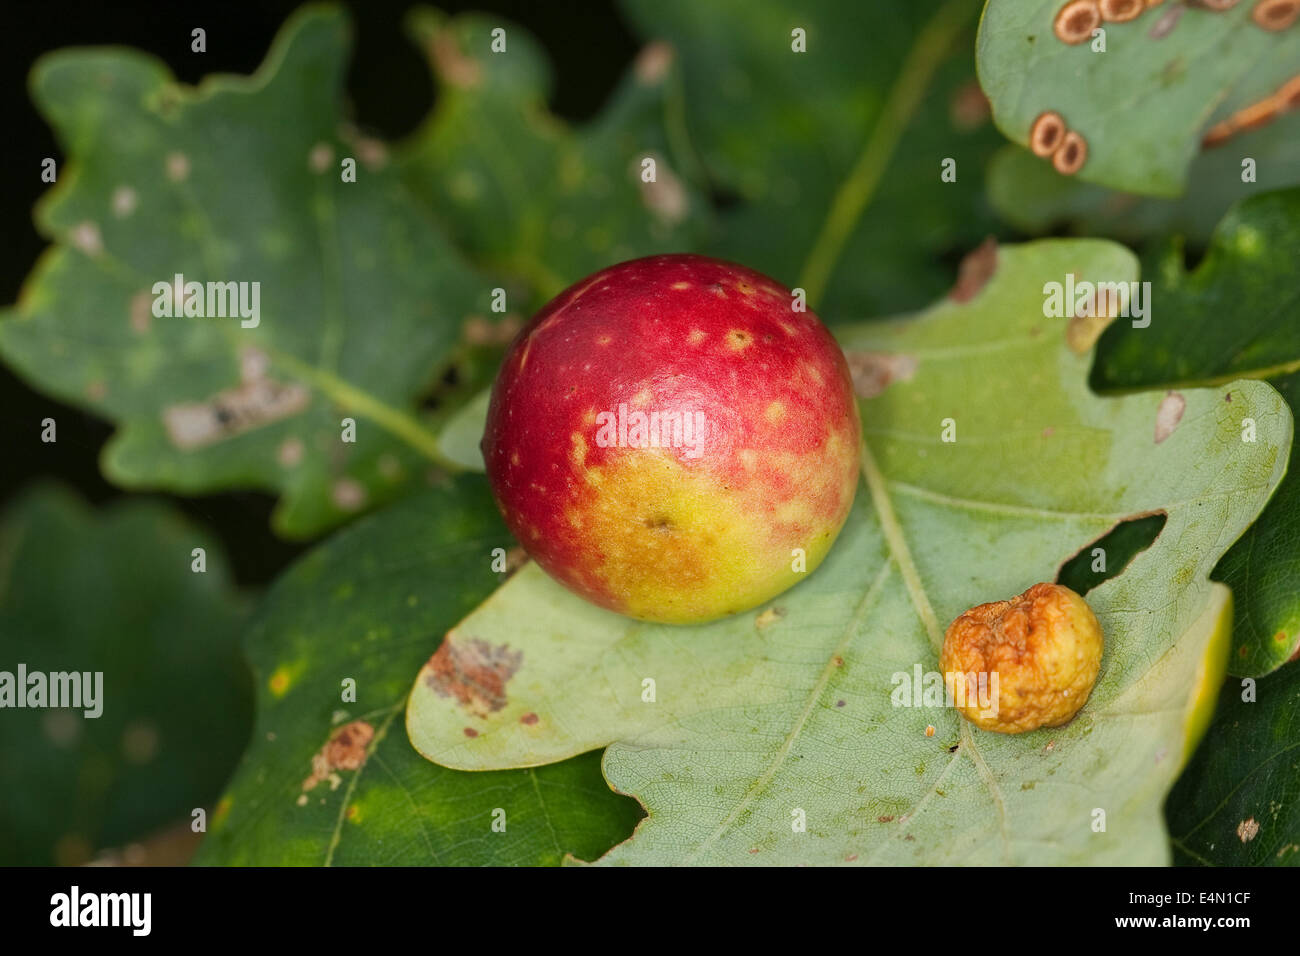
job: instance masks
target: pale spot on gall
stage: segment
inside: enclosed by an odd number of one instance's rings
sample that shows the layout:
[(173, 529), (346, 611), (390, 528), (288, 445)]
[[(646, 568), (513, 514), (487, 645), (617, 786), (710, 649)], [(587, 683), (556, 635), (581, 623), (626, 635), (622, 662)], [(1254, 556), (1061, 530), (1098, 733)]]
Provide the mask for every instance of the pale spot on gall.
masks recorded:
[(731, 329), (726, 336), (726, 340), (728, 347), (734, 351), (741, 351), (750, 345), (752, 341), (752, 337), (748, 332), (738, 329)]

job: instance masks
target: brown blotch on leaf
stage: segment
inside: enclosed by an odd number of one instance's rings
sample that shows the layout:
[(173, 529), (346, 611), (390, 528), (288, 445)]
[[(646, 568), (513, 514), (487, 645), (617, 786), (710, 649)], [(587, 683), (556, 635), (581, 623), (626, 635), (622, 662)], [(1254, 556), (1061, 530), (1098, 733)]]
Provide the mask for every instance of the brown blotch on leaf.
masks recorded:
[(1296, 75), (1286, 82), (1278, 91), (1274, 98), (1280, 112), (1295, 109), (1300, 109), (1300, 75)]
[(1054, 32), (1058, 39), (1067, 44), (1075, 45), (1091, 38), (1092, 31), (1101, 23), (1101, 15), (1096, 0), (1071, 0), (1059, 10), (1054, 22)]
[(1098, 7), (1103, 20), (1115, 22), (1126, 22), (1137, 18), (1145, 8), (1144, 0), (1100, 0)]
[(991, 106), (977, 81), (972, 79), (958, 88), (951, 97), (949, 107), (949, 118), (954, 128), (960, 131), (971, 131), (985, 124), (991, 117)]
[(502, 709), (507, 702), (505, 686), (522, 662), (523, 652), (511, 649), (507, 644), (494, 646), (479, 638), (461, 639), (453, 630), (423, 668), (422, 679), (438, 696), (451, 698), (472, 714), (483, 716)]
[(893, 821), (894, 817), (891, 815), (882, 815), (877, 817), (877, 822), (882, 823), (888, 823)]
[(472, 314), (465, 318), (462, 333), (466, 344), (475, 345), (496, 346), (509, 344), (524, 325), (520, 316), (514, 313), (507, 313), (498, 321), (492, 321), (482, 315)]
[(954, 302), (965, 303), (974, 298), (983, 288), (996, 272), (998, 260), (998, 248), (996, 240), (993, 236), (989, 236), (982, 243), (963, 258), (959, 266), (957, 281), (948, 296)]
[(659, 83), (666, 77), (675, 57), (674, 48), (666, 42), (658, 41), (649, 44), (642, 49), (634, 61), (634, 73), (638, 82), (644, 85), (654, 85)]
[(1064, 175), (1072, 175), (1082, 168), (1086, 162), (1088, 154), (1087, 142), (1082, 135), (1075, 131), (1071, 130), (1066, 133), (1060, 146), (1053, 155), (1052, 159), (1053, 165), (1058, 172)]
[(1287, 28), (1294, 24), (1300, 15), (1300, 0), (1259, 0), (1251, 12), (1252, 20), (1260, 27), (1271, 32), (1279, 31)]
[(465, 736), (469, 738), (475, 738), (479, 735), (477, 730), (471, 727), (465, 727), (463, 730)]
[(1186, 407), (1186, 399), (1178, 392), (1170, 391), (1162, 400), (1157, 411), (1154, 435), (1154, 443), (1159, 444), (1172, 435), (1180, 422)]
[(859, 398), (872, 398), (880, 394), (895, 381), (908, 381), (914, 376), (918, 362), (913, 356), (895, 353), (870, 351), (851, 351), (845, 353), (855, 393)]
[(452, 32), (446, 29), (438, 29), (429, 40), (428, 53), (435, 69), (441, 78), (450, 85), (462, 88), (470, 88), (478, 85), (481, 79), (481, 66), (477, 61), (462, 52)]
[[(1162, 38), (1170, 33), (1178, 23), (1185, 8), (1182, 4), (1174, 4), (1171, 8), (1163, 13), (1156, 21), (1148, 33), (1148, 38), (1154, 40)], [(1148, 2), (1148, 8), (1159, 4)]]
[(516, 546), (507, 550), (505, 557), (505, 577), (508, 578), (511, 576), (528, 561), (528, 555), (522, 547)]
[(1029, 136), (1029, 145), (1032, 152), (1043, 158), (1053, 155), (1063, 142), (1067, 129), (1065, 121), (1059, 112), (1048, 110), (1040, 114), (1032, 124)]
[(531, 726), (535, 725), (539, 722), (539, 718), (537, 714), (533, 712), (529, 712), (520, 717), (520, 723)]
[[(1300, 74), (1285, 83), (1272, 95), (1242, 108), (1208, 129), (1203, 136), (1201, 144), (1203, 148), (1212, 148), (1220, 145), (1239, 133), (1264, 126), (1290, 110), (1300, 108)], [(1300, 0), (1295, 0), (1299, 10)]]
[(357, 770), (363, 766), (367, 757), (367, 748), (375, 736), (374, 726), (363, 720), (356, 720), (337, 728), (323, 746), (312, 758), (310, 776), (303, 781), (302, 788), (304, 792), (312, 790), (316, 785), (330, 778), (339, 770)]
[(310, 402), (311, 394), (307, 387), (298, 383), (280, 383), (268, 377), (269, 358), (259, 350), (246, 347), (240, 354), (241, 384), (219, 392), (206, 401), (174, 404), (164, 409), (163, 420), (170, 442), (182, 451), (204, 447), (270, 423), (294, 416), (304, 410)]
[(1203, 136), (1201, 146), (1206, 149), (1213, 148), (1221, 145), (1231, 138), (1235, 130), (1230, 120), (1225, 120), (1210, 127)]
[(1279, 103), (1274, 95), (1266, 99), (1248, 105), (1237, 112), (1232, 119), (1235, 132), (1241, 132), (1262, 127), (1273, 121), (1279, 113)]

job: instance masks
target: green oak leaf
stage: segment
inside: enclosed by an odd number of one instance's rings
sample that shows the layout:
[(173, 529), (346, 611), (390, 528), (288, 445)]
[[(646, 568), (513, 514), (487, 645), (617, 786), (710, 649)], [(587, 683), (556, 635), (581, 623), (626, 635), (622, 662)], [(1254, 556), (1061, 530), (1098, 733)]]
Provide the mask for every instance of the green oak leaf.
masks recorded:
[[(93, 718), (82, 708), (10, 709), (16, 701), (6, 700), (0, 716), (0, 762), (7, 784), (0, 791), (0, 865), (81, 864), (99, 850), (139, 840), (179, 820), (188, 825), (195, 808), (210, 807), (237, 761), (252, 724), (252, 690), (237, 640), (247, 612), (213, 539), (158, 502), (135, 500), (92, 511), (72, 493), (56, 486), (36, 486), (10, 503), (0, 521), (0, 670), (14, 676), (22, 664), (28, 673), (101, 673)], [(195, 547), (204, 549), (205, 571), (192, 571)]]
[[(1205, 244), (1227, 209), (1236, 201), (1261, 193), (1300, 183), (1300, 112), (1233, 141), (1233, 146), (1200, 152), (1192, 161), (1186, 195), (1175, 199), (1147, 197), (1118, 191), (1062, 175), (1027, 150), (1009, 143), (995, 154), (987, 170), (988, 200), (1004, 220), (1027, 233), (1042, 234), (1064, 226), (1073, 234), (1104, 236), (1135, 243), (1155, 236), (1177, 233), (1194, 243)], [(1247, 158), (1254, 162), (1254, 181), (1243, 182), (1243, 163)]]
[[(1188, 271), (1176, 242), (1159, 257), (1152, 272), (1150, 327), (1135, 328), (1129, 323), (1116, 323), (1099, 339), (1092, 387), (1103, 392), (1162, 387), (1213, 386), (1237, 379), (1268, 379), (1295, 409), (1300, 408), (1300, 291), (1295, 284), (1295, 264), (1300, 261), (1300, 191), (1299, 187), (1251, 198), (1234, 207), (1217, 228), (1207, 254), (1195, 270)], [(1293, 446), (1289, 473), (1259, 519), (1222, 559), (1213, 575), (1233, 588), (1237, 612), (1230, 669), (1234, 674), (1259, 675), (1278, 667), (1300, 650), (1300, 464)], [(1236, 415), (1240, 429), (1247, 413)]]
[[(295, 538), (315, 534), (367, 507), (403, 494), (442, 458), (417, 402), (452, 356), (466, 315), (487, 312), (489, 292), (413, 202), (380, 144), (359, 138), (342, 126), (341, 103), (349, 30), (340, 10), (309, 6), (289, 20), (260, 70), (252, 77), (209, 77), (198, 88), (183, 88), (153, 57), (123, 49), (61, 51), (41, 59), (32, 75), (32, 93), (66, 152), (57, 183), (37, 209), (37, 227), (54, 242), (25, 284), (18, 305), (0, 317), (0, 356), (34, 387), (110, 420), (119, 427), (101, 457), (105, 476), (128, 488), (158, 487), (189, 494), (239, 487), (279, 491), (275, 530)], [(154, 284), (172, 282), (177, 273), (194, 282), (245, 282), (249, 298), (258, 283), (258, 317), (158, 317)], [(356, 420), (356, 442), (342, 441), (344, 418)], [(343, 162), (356, 159), (356, 182), (343, 182)]]
[(485, 466), (480, 445), (484, 434), (487, 413), (491, 397), (491, 388), (481, 391), (447, 420), (438, 437), (440, 450), (448, 459), (457, 463), (467, 470), (484, 472)]
[[(913, 0), (882, 11), (854, 0), (823, 0), (795, 5), (774, 0), (727, 0), (708, 4), (682, 0), (622, 0), (623, 9), (643, 37), (668, 41), (678, 55), (671, 84), (669, 127), (697, 158), (698, 174), (716, 190), (735, 197), (703, 251), (744, 263), (808, 293), (808, 300), (829, 323), (918, 308), (944, 292), (951, 280), (951, 257), (976, 244), (997, 226), (983, 199), (982, 168), (1002, 140), (991, 124), (975, 78), (972, 48), (979, 0)], [(795, 30), (802, 30), (807, 52), (794, 52)], [(947, 159), (954, 160), (955, 182), (942, 179)]]
[[(1001, 248), (991, 280), (965, 305), (945, 301), (911, 320), (846, 328), (841, 337), (851, 356), (897, 372), (893, 383), (863, 405), (865, 484), (830, 556), (811, 578), (757, 611), (693, 628), (650, 625), (597, 609), (528, 565), (457, 626), (416, 679), (407, 712), (407, 730), (418, 751), (442, 766), (479, 770), (538, 765), (606, 746), (603, 769), (613, 788), (641, 800), (650, 816), (603, 860), (622, 863), (1161, 863), (1169, 860), (1160, 804), (1206, 723), (1226, 655), (1230, 592), (1207, 578), (1220, 554), (1251, 523), (1282, 475), (1292, 438), (1290, 409), (1267, 383), (1242, 380), (1224, 389), (1185, 390), (1177, 427), (1155, 441), (1164, 392), (1100, 399), (1086, 385), (1089, 354), (1063, 319), (1045, 317), (1043, 286), (1072, 272), (1082, 281), (1131, 281), (1138, 275), (1132, 254), (1111, 243), (1079, 239)], [(1162, 532), (1119, 573), (1088, 592), (1108, 640), (1100, 677), (1086, 708), (1067, 726), (1010, 737), (978, 730), (945, 707), (894, 707), (903, 677), (935, 670), (945, 625), (965, 609), (1055, 578), (1059, 567), (1121, 521), (1153, 513), (1166, 516)], [(485, 659), (517, 661), (497, 710), (486, 709), (449, 677)], [(1259, 443), (1239, 442), (1237, 417), (1245, 412), (1259, 421)], [(940, 440), (948, 418), (956, 428), (956, 442)], [(1099, 807), (1106, 815), (1104, 832), (1094, 832)]]
[(1248, 691), (1248, 680), (1228, 680), (1222, 689), (1215, 718), (1206, 739), (1180, 777), (1169, 798), (1166, 817), (1173, 844), (1175, 862), (1181, 865), (1300, 866), (1300, 666), (1290, 665), (1260, 680)]
[[(528, 284), (531, 305), (537, 306), (583, 277), (616, 261), (695, 247), (708, 207), (684, 174), (665, 128), (665, 85), (672, 53), (659, 47), (646, 50), (595, 120), (574, 131), (546, 110), (551, 77), (545, 53), (525, 30), (498, 17), (476, 14), (451, 19), (434, 10), (418, 7), (409, 18), (410, 33), (428, 58), (438, 82), (436, 111), (395, 154), (403, 178), (476, 261)], [(643, 161), (654, 160), (654, 182), (643, 181)]]
[[(1300, 57), (1300, 30), (1266, 31), (1251, 20), (1253, 3), (1241, 3), (1224, 12), (1174, 3), (1146, 10), (1134, 21), (1105, 23), (1105, 52), (1094, 51), (1092, 41), (1068, 45), (1054, 34), (1054, 22), (1065, 0), (988, 0), (976, 45), (980, 77), (998, 127), (1013, 141), (1028, 146), (1030, 128), (1041, 113), (1053, 109), (1088, 142), (1088, 155), (1076, 178), (1141, 195), (1175, 197), (1184, 193), (1205, 132), (1234, 113), (1276, 94), (1295, 73)], [(1237, 158), (1228, 174), (1240, 180), (1240, 159), (1253, 134), (1240, 135), (1242, 140), (1217, 148)]]
[[(532, 865), (561, 863), (567, 853), (592, 859), (631, 831), (640, 813), (634, 802), (614, 795), (602, 781), (594, 754), (540, 769), (471, 774), (431, 766), (412, 750), (400, 725), (411, 671), (427, 658), (432, 642), (490, 591), (501, 576), (492, 571), (493, 549), (512, 545), (482, 480), (465, 477), (456, 484), (410, 497), (344, 530), (306, 555), (270, 589), (244, 642), (256, 675), (258, 713), (251, 746), (215, 814), (197, 861), (203, 864), (304, 865)], [(343, 701), (345, 681), (355, 681), (355, 702)]]

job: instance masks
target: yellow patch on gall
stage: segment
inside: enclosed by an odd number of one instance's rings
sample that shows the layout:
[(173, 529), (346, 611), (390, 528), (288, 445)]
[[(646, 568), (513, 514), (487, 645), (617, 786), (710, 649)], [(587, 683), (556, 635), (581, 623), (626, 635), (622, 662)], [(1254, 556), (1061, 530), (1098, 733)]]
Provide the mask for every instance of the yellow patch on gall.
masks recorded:
[(726, 335), (726, 340), (728, 347), (734, 351), (740, 351), (748, 347), (752, 342), (752, 336), (746, 331), (739, 329), (731, 329)]

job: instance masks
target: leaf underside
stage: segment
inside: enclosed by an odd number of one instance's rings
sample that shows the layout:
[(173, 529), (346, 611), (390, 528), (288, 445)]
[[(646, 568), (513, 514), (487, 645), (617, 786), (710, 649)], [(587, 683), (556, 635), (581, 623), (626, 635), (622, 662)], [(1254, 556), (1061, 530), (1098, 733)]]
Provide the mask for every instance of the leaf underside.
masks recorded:
[[(1113, 244), (1093, 241), (1046, 241), (999, 250), (996, 272), (982, 292), (963, 306), (948, 301), (909, 321), (843, 330), (845, 348), (907, 355), (917, 361), (916, 373), (863, 404), (865, 483), (831, 556), (811, 578), (757, 611), (693, 629), (651, 625), (599, 611), (528, 565), (450, 633), (451, 646), (522, 655), (498, 710), (471, 712), (424, 669), (414, 685), (406, 717), (412, 744), (438, 765), (478, 769), (538, 765), (606, 746), (603, 769), (614, 789), (637, 797), (650, 813), (631, 838), (603, 858), (610, 863), (1160, 863), (1169, 859), (1160, 806), (1194, 740), (1193, 702), (1221, 676), (1228, 590), (1207, 580), (1216, 560), (1255, 516), (1281, 477), (1291, 441), (1290, 411), (1271, 387), (1250, 380), (1181, 393), (1186, 406), (1174, 432), (1155, 442), (1160, 393), (1101, 400), (1086, 387), (1089, 354), (1066, 345), (1066, 320), (1044, 317), (1043, 284), (1072, 272), (1078, 280), (1135, 280), (1134, 258)], [(1055, 575), (1065, 560), (1124, 519), (1157, 511), (1167, 518), (1159, 537), (1118, 575), (1088, 593), (1108, 639), (1101, 674), (1088, 705), (1069, 725), (1011, 737), (978, 731), (945, 708), (894, 708), (896, 676), (934, 670), (945, 624), (972, 604), (1010, 596)], [(1239, 418), (1249, 413), (1260, 425), (1258, 444), (1239, 441)], [(940, 441), (944, 418), (956, 419), (957, 442)], [(1093, 831), (1097, 807), (1106, 811), (1106, 831)], [(642, 699), (646, 678), (654, 680), (656, 702)], [(791, 829), (801, 810), (808, 832)]]

